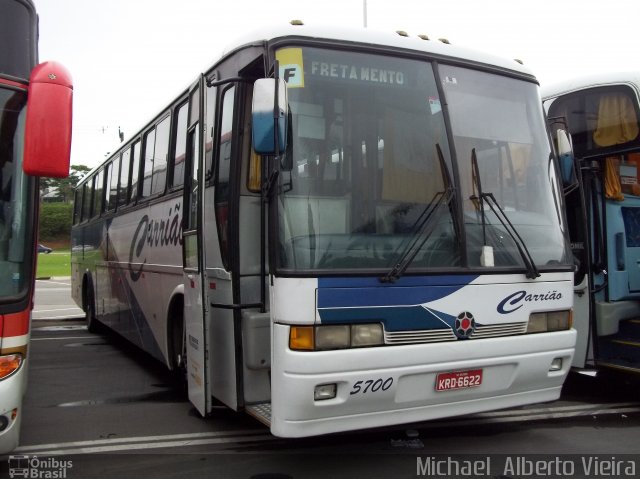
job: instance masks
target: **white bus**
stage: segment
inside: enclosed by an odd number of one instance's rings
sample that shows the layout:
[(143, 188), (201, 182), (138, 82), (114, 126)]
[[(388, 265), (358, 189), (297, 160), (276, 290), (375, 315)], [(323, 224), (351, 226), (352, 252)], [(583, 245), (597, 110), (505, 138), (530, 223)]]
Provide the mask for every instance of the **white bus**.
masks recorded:
[(203, 416), (211, 411), (213, 397), (235, 410), (244, 410), (266, 422), (276, 436), (296, 437), (406, 423), (557, 399), (573, 358), (576, 334), (572, 327), (573, 264), (566, 234), (560, 185), (535, 77), (520, 64), (404, 33), (319, 29), (293, 22), (283, 28), (255, 34), (235, 46), (77, 187), (73, 232), (73, 295), (86, 313), (90, 329), (105, 325), (187, 376), (189, 398)]
[(565, 122), (571, 134), (575, 156), (566, 158), (562, 175), (566, 193), (565, 200), (571, 244), (577, 267), (575, 286), (575, 326), (578, 335), (574, 365), (578, 368), (603, 368), (634, 373), (640, 372), (640, 252), (640, 72), (601, 74), (574, 79), (543, 88), (545, 108), (550, 118)]

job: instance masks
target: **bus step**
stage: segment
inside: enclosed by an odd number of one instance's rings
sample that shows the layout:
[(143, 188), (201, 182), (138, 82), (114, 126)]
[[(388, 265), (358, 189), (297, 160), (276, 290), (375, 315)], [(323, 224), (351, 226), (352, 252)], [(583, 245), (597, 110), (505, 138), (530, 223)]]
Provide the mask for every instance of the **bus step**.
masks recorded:
[(270, 427), (271, 423), (271, 403), (263, 403), (259, 404), (251, 405), (245, 407), (246, 412), (264, 424)]
[(631, 366), (628, 362), (620, 360), (612, 359), (608, 359), (610, 360), (600, 361), (596, 364), (601, 368), (611, 369), (622, 372), (629, 373), (640, 374), (640, 365)]
[(598, 343), (599, 359), (598, 363), (610, 363), (615, 365), (633, 368), (640, 368), (640, 338), (624, 336), (617, 334), (607, 338), (601, 338)]
[(640, 342), (640, 319), (632, 319), (628, 320), (624, 320), (619, 323), (619, 334), (625, 336), (629, 338), (637, 338), (637, 341)]

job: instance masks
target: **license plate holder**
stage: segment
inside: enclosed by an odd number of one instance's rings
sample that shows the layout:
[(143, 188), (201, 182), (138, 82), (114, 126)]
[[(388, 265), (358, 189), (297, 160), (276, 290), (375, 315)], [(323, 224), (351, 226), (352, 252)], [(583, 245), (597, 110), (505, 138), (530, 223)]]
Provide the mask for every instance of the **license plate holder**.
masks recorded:
[(482, 382), (483, 370), (481, 369), (476, 369), (472, 370), (456, 371), (441, 373), (437, 374), (435, 386), (436, 391), (445, 391), (471, 388), (480, 386)]

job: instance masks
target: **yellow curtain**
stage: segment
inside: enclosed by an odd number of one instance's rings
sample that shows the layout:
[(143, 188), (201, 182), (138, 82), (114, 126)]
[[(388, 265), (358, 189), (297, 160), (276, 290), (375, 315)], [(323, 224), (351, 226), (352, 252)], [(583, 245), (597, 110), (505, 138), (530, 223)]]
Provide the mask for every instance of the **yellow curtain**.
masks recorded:
[(623, 201), (624, 197), (621, 186), (619, 174), (619, 157), (608, 157), (605, 161), (604, 184), (605, 182), (605, 195), (607, 199), (618, 201)]
[(608, 94), (602, 96), (599, 103), (599, 109), (596, 129), (593, 135), (593, 139), (598, 146), (603, 147), (625, 143), (634, 139), (638, 136), (639, 130), (636, 114), (632, 101), (628, 96), (621, 94)]

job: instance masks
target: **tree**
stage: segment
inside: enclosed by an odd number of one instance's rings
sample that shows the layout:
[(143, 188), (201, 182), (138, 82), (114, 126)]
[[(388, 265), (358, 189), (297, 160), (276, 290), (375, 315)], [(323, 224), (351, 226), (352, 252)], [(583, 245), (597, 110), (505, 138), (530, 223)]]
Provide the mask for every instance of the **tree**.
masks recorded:
[(71, 203), (73, 199), (73, 192), (77, 184), (83, 176), (91, 170), (88, 166), (82, 165), (71, 165), (70, 170), (70, 175), (66, 178), (42, 178), (40, 182), (41, 195), (45, 193), (46, 190), (56, 188), (60, 197), (62, 197), (64, 203)]
[(61, 203), (43, 203), (41, 206), (39, 220), (39, 237), (40, 241), (68, 240), (70, 232), (72, 220), (72, 212), (73, 208), (71, 204)]

